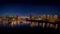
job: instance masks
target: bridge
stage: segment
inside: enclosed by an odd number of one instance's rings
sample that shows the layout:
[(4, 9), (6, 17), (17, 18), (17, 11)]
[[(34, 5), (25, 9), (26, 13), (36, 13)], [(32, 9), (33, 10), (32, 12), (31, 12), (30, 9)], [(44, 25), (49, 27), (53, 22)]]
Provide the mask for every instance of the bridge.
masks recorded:
[[(43, 28), (44, 26), (48, 27), (51, 27), (56, 29), (59, 28), (60, 30), (59, 26), (60, 28), (60, 21), (49, 22), (48, 20), (25, 20), (27, 21), (31, 21), (29, 22), (33, 23), (31, 22), (38, 23), (42, 24)], [(44, 22), (45, 24), (46, 25), (43, 24)], [(49, 24), (49, 25), (46, 24), (50, 23)]]
[(60, 24), (60, 21), (50, 22), (47, 20), (29, 20), (27, 19), (26, 21), (34, 22), (37, 23), (35, 22), (41, 23), (45, 23), (56, 24)]

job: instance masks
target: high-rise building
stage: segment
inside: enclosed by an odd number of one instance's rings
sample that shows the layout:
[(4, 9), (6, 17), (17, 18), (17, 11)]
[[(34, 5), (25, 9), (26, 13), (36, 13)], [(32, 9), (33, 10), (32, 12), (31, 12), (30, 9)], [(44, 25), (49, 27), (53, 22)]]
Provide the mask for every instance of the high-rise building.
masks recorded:
[(54, 15), (54, 20), (57, 20), (58, 19), (58, 15)]
[(3, 20), (2, 16), (1, 18), (0, 16), (0, 26), (2, 24)]
[(50, 18), (50, 15), (47, 15), (47, 20), (51, 19)]
[(38, 20), (42, 20), (41, 15), (40, 17), (39, 15)]
[(30, 20), (34, 19), (34, 18), (33, 14), (30, 14), (30, 18), (29, 16)]
[(48, 22), (56, 22), (54, 20), (54, 16), (52, 15), (50, 15), (48, 20), (50, 21)]
[(0, 17), (0, 21), (2, 21), (2, 17)]
[(45, 20), (46, 19), (46, 15), (44, 14), (41, 15), (42, 20)]

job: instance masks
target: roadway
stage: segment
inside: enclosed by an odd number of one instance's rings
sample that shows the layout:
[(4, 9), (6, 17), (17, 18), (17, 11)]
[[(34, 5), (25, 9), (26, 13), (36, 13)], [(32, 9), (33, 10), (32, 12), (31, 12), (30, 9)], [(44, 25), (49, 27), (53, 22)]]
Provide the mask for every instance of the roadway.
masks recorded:
[(60, 24), (60, 21), (52, 22), (47, 21), (49, 20), (25, 20), (28, 21), (33, 22), (37, 23), (35, 22), (41, 23), (45, 23), (56, 24)]

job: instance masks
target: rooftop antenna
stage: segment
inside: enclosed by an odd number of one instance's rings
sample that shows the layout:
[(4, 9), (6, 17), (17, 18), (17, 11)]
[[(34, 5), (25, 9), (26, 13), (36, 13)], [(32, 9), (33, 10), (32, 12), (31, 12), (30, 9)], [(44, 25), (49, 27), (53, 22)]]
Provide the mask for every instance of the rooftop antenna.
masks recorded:
[(31, 11), (29, 16), (32, 17), (33, 15)]

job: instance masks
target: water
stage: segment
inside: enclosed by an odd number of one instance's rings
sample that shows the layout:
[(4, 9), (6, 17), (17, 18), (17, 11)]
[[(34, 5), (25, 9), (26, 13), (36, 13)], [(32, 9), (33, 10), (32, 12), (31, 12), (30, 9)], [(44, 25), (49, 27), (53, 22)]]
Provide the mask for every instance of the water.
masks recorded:
[[(16, 28), (25, 29), (23, 28), (27, 29), (31, 29), (29, 28), (37, 29), (35, 28), (40, 29), (50, 29), (49, 22), (48, 24), (44, 23), (38, 23), (32, 24), (32, 27), (30, 23), (31, 22), (26, 21), (28, 22), (22, 23), (24, 22), (17, 24), (17, 23), (12, 25), (7, 23), (7, 24), (3, 21), (4, 22), (0, 22), (1, 24), (0, 23), (0, 28), (3, 28), (1, 29), (5, 28), (10, 29), (10, 28), (14, 28), (18, 29)], [(50, 28), (53, 29), (60, 29), (58, 26), (59, 26), (57, 23), (55, 28)], [(52, 25), (51, 24), (51, 26), (52, 26)]]

